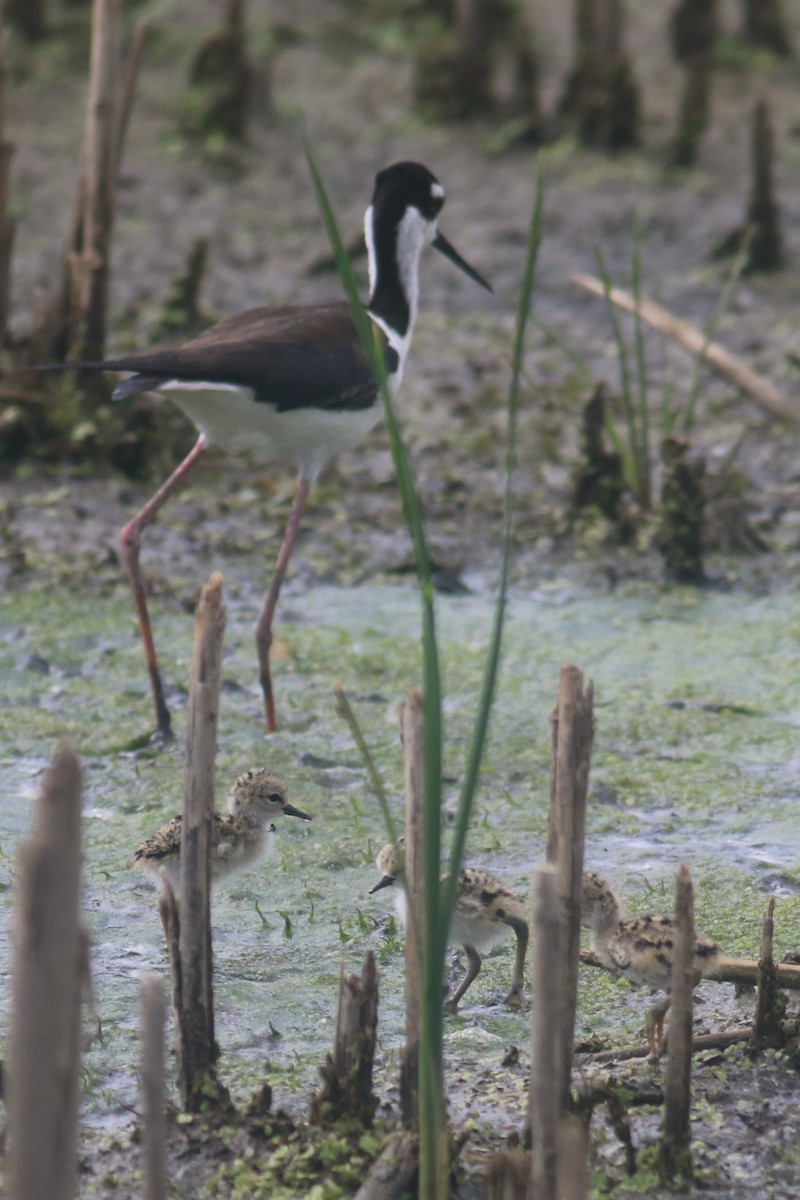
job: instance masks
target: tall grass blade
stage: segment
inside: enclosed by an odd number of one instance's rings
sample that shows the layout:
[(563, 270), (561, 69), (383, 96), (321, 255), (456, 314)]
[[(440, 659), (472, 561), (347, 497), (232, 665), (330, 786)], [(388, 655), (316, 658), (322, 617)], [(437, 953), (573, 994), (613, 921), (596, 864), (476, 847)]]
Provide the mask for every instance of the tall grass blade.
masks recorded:
[(436, 636), (433, 583), (420, 503), (392, 402), (383, 356), (377, 332), (362, 303), (342, 238), (308, 139), (304, 135), (303, 144), (313, 184), (343, 287), (366, 358), (380, 387), (386, 425), (404, 511), (415, 552), (421, 599), (424, 688), (424, 795), (423, 828), (424, 889), (423, 936), (421, 940), (422, 1015), (420, 1046), (419, 1124), (420, 1128), (420, 1196), (425, 1200), (446, 1196), (447, 1174), (443, 1068), (443, 1017), (442, 1004), (445, 944), (440, 935), (439, 909), (440, 903), (442, 763), (442, 721), (441, 680)]
[(536, 267), (541, 240), (541, 229), (544, 198), (544, 181), (541, 167), (537, 173), (535, 193), (528, 235), (526, 256), (516, 311), (516, 322), (507, 410), (508, 420), (508, 446), (506, 464), (504, 515), (500, 577), (492, 630), (463, 786), (461, 792), (440, 916), (441, 926), (440, 936), (446, 942), (448, 927), (456, 900), (458, 871), (461, 865), (486, 740), (500, 659), (501, 644), (506, 610), (510, 568), (513, 513), (513, 491), (519, 409), (519, 398), (526, 336), (530, 319)]
[(333, 689), (336, 699), (336, 711), (346, 722), (364, 762), (386, 826), (389, 839), (393, 842), (397, 842), (397, 834), (384, 783), (345, 691), (341, 684), (336, 684)]

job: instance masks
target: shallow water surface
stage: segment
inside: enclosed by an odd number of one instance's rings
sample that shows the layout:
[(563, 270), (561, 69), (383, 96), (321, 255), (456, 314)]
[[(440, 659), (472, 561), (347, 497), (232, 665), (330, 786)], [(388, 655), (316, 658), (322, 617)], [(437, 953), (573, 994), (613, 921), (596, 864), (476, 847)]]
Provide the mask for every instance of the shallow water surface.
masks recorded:
[[(512, 595), (491, 736), (467, 856), (526, 892), (531, 866), (541, 855), (546, 830), (551, 712), (561, 664), (576, 662), (595, 686), (596, 731), (588, 820), (587, 863), (611, 875), (631, 910), (670, 909), (673, 872), (681, 860), (693, 868), (698, 926), (718, 939), (729, 954), (755, 955), (766, 893), (779, 895), (775, 945), (779, 955), (799, 942), (800, 826), (798, 821), (797, 748), (800, 611), (793, 595), (748, 598), (723, 593), (639, 588), (598, 596), (555, 585), (532, 595)], [(332, 1037), (339, 970), (359, 970), (367, 947), (377, 951), (381, 972), (379, 1083), (390, 1089), (402, 1026), (402, 947), (386, 892), (370, 898), (375, 854), (386, 834), (362, 764), (332, 701), (332, 683), (344, 684), (398, 810), (403, 776), (395, 707), (407, 687), (420, 685), (419, 602), (410, 585), (288, 592), (277, 634), (275, 675), (281, 731), (270, 738), (263, 733), (251, 630), (258, 600), (234, 580), (229, 599), (217, 776), (218, 805), (236, 775), (253, 764), (269, 764), (287, 775), (294, 801), (315, 816), (311, 825), (284, 819), (271, 860), (217, 888), (214, 903), (217, 1025), (224, 1077), (240, 1099), (268, 1075), (279, 1105), (301, 1106)], [(86, 1118), (99, 1122), (137, 1102), (138, 977), (145, 968), (167, 973), (154, 891), (129, 870), (135, 845), (181, 807), (183, 771), (181, 746), (192, 617), (154, 607), (154, 621), (179, 738), (167, 751), (130, 748), (148, 728), (149, 698), (134, 622), (121, 588), (117, 595), (85, 604), (47, 590), (10, 593), (0, 600), (0, 706), (2, 714), (0, 837), (0, 968), (7, 986), (15, 848), (27, 830), (38, 781), (61, 733), (68, 732), (82, 757), (85, 774), (85, 901), (103, 1035), (84, 1054)], [(445, 687), (447, 804), (455, 807), (492, 618), (490, 597), (437, 598)], [(529, 1019), (501, 1008), (513, 961), (512, 939), (491, 954), (459, 1017), (447, 1019), (448, 1056), (454, 1080), (469, 1063), (497, 1061), (510, 1043), (527, 1047)], [(627, 1041), (639, 1034), (646, 997), (596, 974), (582, 991), (579, 1029)], [(736, 1009), (727, 985), (703, 988), (702, 1017), (711, 1027), (724, 1024)]]

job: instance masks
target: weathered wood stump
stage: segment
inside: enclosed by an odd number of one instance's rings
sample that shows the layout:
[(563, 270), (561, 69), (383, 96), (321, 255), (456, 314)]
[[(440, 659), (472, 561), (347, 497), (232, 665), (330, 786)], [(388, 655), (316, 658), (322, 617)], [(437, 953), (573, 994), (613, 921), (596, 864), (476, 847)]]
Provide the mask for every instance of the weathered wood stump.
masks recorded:
[(340, 975), (337, 1021), (333, 1053), (328, 1055), (325, 1063), (320, 1069), (323, 1081), (322, 1089), (312, 1100), (310, 1118), (314, 1124), (333, 1124), (344, 1118), (352, 1119), (367, 1127), (371, 1126), (377, 1104), (372, 1088), (373, 1070), (378, 1014), (378, 977), (374, 954), (368, 951), (360, 976), (353, 973), (347, 977), (341, 968)]

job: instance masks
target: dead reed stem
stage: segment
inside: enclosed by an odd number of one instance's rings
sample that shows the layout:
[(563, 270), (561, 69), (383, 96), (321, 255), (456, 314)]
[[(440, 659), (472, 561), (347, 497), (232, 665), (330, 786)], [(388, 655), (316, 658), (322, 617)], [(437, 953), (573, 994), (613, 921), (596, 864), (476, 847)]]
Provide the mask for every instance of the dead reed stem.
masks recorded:
[(777, 974), (773, 954), (774, 919), (775, 901), (774, 897), (769, 900), (763, 919), (757, 982), (758, 986), (756, 1010), (753, 1031), (754, 1040), (761, 1043), (780, 1044), (782, 1040), (781, 1019), (783, 1015), (783, 1007), (778, 989)]
[(406, 1039), (401, 1062), (401, 1111), (404, 1123), (411, 1126), (418, 1118), (419, 1053), (422, 995), (422, 987), (418, 938), (423, 935), (424, 868), (422, 846), (424, 744), (423, 737), (423, 696), (418, 690), (409, 689), (400, 708), (401, 739), (404, 753), (404, 783), (405, 805), (404, 878), (408, 910), (406, 926), (405, 973)]
[(80, 918), (81, 812), (81, 774), (77, 757), (68, 745), (62, 743), (46, 773), (35, 805), (31, 838), (21, 846), (18, 857), (18, 894), (14, 922), (12, 1005), (9, 1056), (8, 1114), (9, 1140), (8, 1183), (10, 1200), (72, 1200), (77, 1186), (76, 1144), (79, 1091), (81, 997), (85, 964)]
[(89, 91), (86, 126), (82, 157), (81, 216), (81, 244), (71, 261), (71, 296), (72, 352), (76, 358), (97, 359), (104, 354), (111, 242), (114, 214), (114, 185), (117, 156), (115, 138), (118, 128), (119, 93), (117, 81), (120, 75), (121, 57), (121, 0), (94, 0), (93, 8)]
[(142, 1200), (165, 1200), (167, 1183), (166, 1168), (164, 1046), (165, 1000), (161, 979), (153, 973), (146, 973), (141, 977), (140, 986), (142, 1051), (141, 1058), (142, 1120)]
[(560, 933), (558, 880), (555, 868), (549, 864), (535, 869), (533, 880), (534, 949), (532, 979), (532, 1051), (529, 1092), (529, 1116), (533, 1149), (531, 1166), (533, 1194), (542, 1200), (556, 1200), (558, 1173), (558, 1133), (561, 1111), (560, 1096), (552, 1081), (558, 1078), (560, 1066), (560, 1050), (557, 1033), (563, 1004), (559, 992), (561, 979), (559, 947)]
[(217, 1056), (214, 1033), (210, 907), (210, 858), (222, 651), (226, 612), (223, 602), (223, 577), (215, 572), (203, 588), (197, 611), (188, 703), (186, 746), (187, 762), (181, 833), (180, 943), (183, 1015), (182, 1086), (184, 1106), (191, 1109), (199, 1104), (203, 1084)]
[(695, 983), (695, 934), (693, 890), (689, 869), (683, 863), (677, 871), (673, 952), (671, 975), (671, 1006), (665, 1086), (665, 1099), (662, 1135), (659, 1147), (659, 1170), (663, 1180), (692, 1179), (690, 1111), (693, 995)]
[[(50, 358), (97, 359), (104, 354), (111, 244), (115, 212), (115, 193), (147, 30), (145, 23), (135, 26), (130, 51), (123, 68), (121, 49), (121, 0), (94, 0), (88, 108), (72, 219), (57, 290), (38, 327), (31, 331), (29, 353), (32, 362)], [(85, 373), (83, 382), (90, 390), (100, 387), (98, 377)]]
[[(675, 316), (662, 306), (642, 296), (638, 305), (640, 318), (663, 334), (672, 338), (692, 354), (701, 358), (714, 370), (751, 398), (761, 408), (772, 416), (796, 424), (800, 421), (800, 413), (795, 405), (769, 381), (758, 375), (740, 359), (725, 350), (719, 343), (709, 340), (702, 331)], [(626, 311), (633, 313), (637, 311), (636, 299), (631, 293), (619, 288), (611, 288), (609, 295), (611, 302)], [(605, 297), (605, 288), (601, 280), (578, 272), (569, 279), (598, 297)]]
[(559, 1049), (555, 1085), (562, 1113), (569, 1111), (580, 946), (581, 886), (584, 850), (586, 801), (593, 735), (593, 689), (590, 682), (584, 693), (582, 672), (574, 665), (561, 668), (557, 705), (552, 718), (552, 738), (553, 758), (547, 853), (547, 860), (557, 871), (560, 919), (558, 991), (561, 1008), (557, 1031)]
[(9, 30), (4, 28), (0, 30), (0, 346), (6, 341), (10, 304), (11, 262), (16, 222), (9, 214), (10, 180), (10, 172), (15, 146), (5, 138), (5, 103), (6, 61), (9, 39)]
[(182, 1073), (181, 1058), (183, 1039), (182, 1030), (183, 1010), (181, 968), (179, 944), (180, 936), (180, 920), (177, 901), (167, 871), (162, 867), (160, 874), (163, 889), (159, 901), (159, 913), (164, 933), (167, 952), (170, 963), (172, 983), (172, 999), (179, 1077)]

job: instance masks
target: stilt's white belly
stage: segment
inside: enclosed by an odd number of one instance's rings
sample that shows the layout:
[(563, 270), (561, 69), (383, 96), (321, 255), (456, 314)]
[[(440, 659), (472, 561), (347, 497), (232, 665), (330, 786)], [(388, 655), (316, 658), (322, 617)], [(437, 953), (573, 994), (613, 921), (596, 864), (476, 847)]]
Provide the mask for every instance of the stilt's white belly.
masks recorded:
[[(472, 945), (478, 950), (484, 952), (503, 941), (511, 932), (510, 926), (477, 920), (473, 917), (467, 917), (456, 907), (450, 921), (448, 933), (448, 945)], [(394, 904), (398, 919), (405, 925), (407, 920), (407, 899), (405, 891), (402, 886), (397, 886)]]
[(170, 397), (206, 437), (208, 441), (231, 453), (249, 452), (262, 461), (289, 462), (301, 469), (305, 477), (313, 479), (327, 462), (341, 452), (358, 444), (379, 421), (383, 412), (380, 400), (367, 409), (334, 412), (311, 408), (279, 412), (267, 403), (254, 401), (252, 389), (223, 385), (210, 389), (207, 384), (192, 385), (176, 379), (163, 385), (159, 391), (170, 391)]
[(471, 945), (479, 951), (485, 952), (501, 942), (512, 932), (506, 924), (477, 919), (473, 917), (465, 917), (459, 910), (457, 906), (451, 918), (448, 934), (448, 944)]

